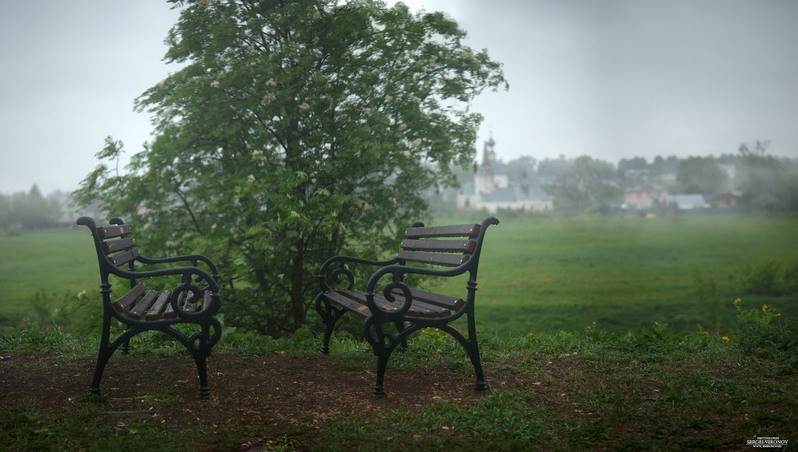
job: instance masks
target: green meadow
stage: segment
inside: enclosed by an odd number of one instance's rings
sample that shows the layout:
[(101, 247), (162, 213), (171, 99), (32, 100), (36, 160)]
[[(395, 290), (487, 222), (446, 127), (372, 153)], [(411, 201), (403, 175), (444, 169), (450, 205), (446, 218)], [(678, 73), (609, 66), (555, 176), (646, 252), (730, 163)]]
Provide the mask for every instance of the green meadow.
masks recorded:
[[(780, 267), (772, 269), (775, 280), (789, 265), (798, 268), (798, 218), (714, 214), (661, 218), (522, 219), (504, 221), (488, 232), (480, 265), (477, 313), (481, 328), (507, 334), (581, 329), (595, 324), (598, 328), (614, 332), (636, 331), (649, 328), (657, 321), (679, 331), (694, 331), (698, 329), (722, 330), (733, 325), (736, 313), (731, 301), (740, 296), (750, 305), (770, 304), (782, 311), (798, 314), (798, 301), (794, 295), (753, 294), (749, 288), (752, 274), (773, 261)], [(440, 291), (456, 290), (452, 281)]]
[[(0, 237), (0, 286), (5, 297), (0, 305), (0, 441), (7, 450), (587, 450), (743, 450), (762, 440), (793, 444), (798, 436), (798, 298), (797, 218), (717, 214), (671, 218), (506, 218), (488, 233), (481, 262), (477, 310), (482, 358), (491, 390), (474, 394), (472, 369), (459, 344), (443, 332), (427, 329), (415, 336), (407, 351), (393, 355), (386, 376), (388, 396), (380, 400), (370, 396), (375, 359), (365, 342), (336, 334), (330, 355), (319, 354), (320, 337), (308, 329), (278, 340), (228, 328), (210, 360), (212, 400), (196, 399), (196, 374), (183, 348), (159, 335), (137, 335), (130, 355), (115, 354), (106, 372), (102, 397), (87, 395), (98, 342), (97, 335), (57, 327), (100, 308), (95, 257), (88, 231), (63, 230)], [(464, 281), (451, 281), (436, 290), (457, 293)], [(479, 221), (461, 216), (434, 222)]]
[[(773, 272), (780, 274), (798, 262), (798, 218), (731, 214), (705, 214), (653, 219), (612, 217), (580, 218), (525, 217), (504, 219), (488, 232), (480, 265), (477, 316), (480, 331), (512, 336), (535, 332), (571, 331), (592, 327), (612, 332), (649, 330), (656, 321), (678, 331), (723, 331), (732, 325), (736, 313), (731, 301), (740, 296), (749, 306), (767, 304), (786, 314), (798, 315), (796, 295), (752, 294), (748, 287), (751, 272), (769, 262), (778, 262)], [(54, 311), (68, 309), (82, 290), (95, 299), (99, 310), (97, 266), (89, 231), (71, 229), (33, 232), (15, 236), (0, 235), (0, 283), (4, 298), (0, 307), (0, 327), (7, 330), (31, 322), (42, 322), (54, 317)], [(464, 279), (447, 281), (434, 290), (454, 294), (463, 293)], [(442, 218), (434, 222), (479, 221), (478, 217)], [(787, 292), (777, 282), (773, 293)]]

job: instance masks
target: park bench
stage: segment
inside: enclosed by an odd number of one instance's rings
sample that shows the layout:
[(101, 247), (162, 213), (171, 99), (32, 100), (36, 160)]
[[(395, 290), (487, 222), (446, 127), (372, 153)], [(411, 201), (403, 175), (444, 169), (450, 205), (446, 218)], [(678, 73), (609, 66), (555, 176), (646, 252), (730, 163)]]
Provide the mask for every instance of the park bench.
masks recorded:
[[(426, 227), (419, 222), (406, 230), (398, 252), (394, 258), (381, 261), (341, 255), (331, 257), (320, 268), (318, 276), (320, 291), (315, 300), (315, 307), (326, 325), (321, 352), (329, 354), (329, 342), (336, 323), (346, 312), (354, 312), (364, 318), (363, 334), (377, 357), (377, 371), (374, 395), (384, 396), (383, 380), (386, 366), (393, 351), (400, 343), (405, 347), (408, 336), (424, 328), (437, 328), (450, 334), (462, 345), (471, 360), (476, 376), (476, 391), (483, 391), (487, 389), (481, 363), (474, 318), (474, 308), (478, 265), (484, 237), (488, 226), (500, 223), (496, 218), (488, 217), (480, 224), (472, 224)], [(407, 285), (404, 278), (409, 275), (426, 275), (430, 277), (454, 277), (468, 272), (464, 298), (434, 293)], [(356, 288), (353, 268), (358, 265), (368, 265), (376, 267), (364, 287)], [(467, 319), (467, 337), (450, 323), (465, 315)]]
[[(221, 326), (215, 315), (220, 306), (217, 270), (213, 262), (205, 256), (196, 254), (163, 258), (149, 258), (142, 255), (132, 234), (132, 228), (119, 219), (112, 219), (109, 226), (98, 227), (91, 217), (80, 217), (76, 224), (89, 227), (93, 237), (99, 265), (103, 306), (103, 320), (100, 346), (91, 388), (92, 393), (99, 394), (103, 371), (114, 352), (122, 345), (123, 354), (128, 354), (130, 339), (144, 331), (160, 331), (174, 338), (188, 350), (194, 359), (200, 379), (200, 396), (205, 399), (210, 397), (207, 374), (206, 359), (221, 336)], [(122, 324), (125, 330), (111, 340), (113, 320)], [(113, 283), (121, 288), (115, 294)], [(200, 262), (206, 265), (207, 269), (199, 267)]]

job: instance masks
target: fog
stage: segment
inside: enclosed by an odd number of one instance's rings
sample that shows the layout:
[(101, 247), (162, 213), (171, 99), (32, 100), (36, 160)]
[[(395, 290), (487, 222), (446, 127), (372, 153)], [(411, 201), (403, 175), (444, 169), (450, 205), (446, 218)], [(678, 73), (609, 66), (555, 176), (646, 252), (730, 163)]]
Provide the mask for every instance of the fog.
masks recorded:
[[(486, 48), (494, 59), (502, 62), (511, 90), (484, 93), (471, 107), (485, 117), (476, 146), (492, 135), (499, 158), (506, 161), (525, 154), (537, 159), (586, 155), (613, 162), (632, 157), (715, 155), (735, 152), (741, 143), (769, 139), (773, 154), (798, 157), (798, 61), (793, 55), (798, 41), (798, 2), (777, 0), (676, 0), (672, 1), (590, 0), (483, 1), (479, 0), (409, 0), (411, 7), (447, 11), (468, 33), (471, 47)], [(135, 98), (174, 70), (161, 61), (166, 49), (163, 40), (178, 14), (163, 1), (85, 0), (78, 2), (39, 0), (27, 2), (0, 2), (0, 48), (5, 70), (0, 71), (0, 194), (28, 190), (36, 182), (45, 194), (57, 189), (71, 191), (96, 165), (94, 157), (108, 134), (124, 142), (129, 154), (140, 150), (152, 131), (147, 114), (132, 111)]]

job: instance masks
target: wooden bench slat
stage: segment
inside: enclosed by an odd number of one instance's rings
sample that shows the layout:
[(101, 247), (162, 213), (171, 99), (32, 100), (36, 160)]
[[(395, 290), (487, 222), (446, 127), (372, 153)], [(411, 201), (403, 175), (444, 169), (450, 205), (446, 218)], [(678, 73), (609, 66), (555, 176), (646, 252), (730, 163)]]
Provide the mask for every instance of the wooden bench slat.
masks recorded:
[(473, 238), (478, 236), (481, 226), (478, 224), (465, 224), (461, 225), (439, 226), (409, 228), (405, 230), (405, 238), (434, 237), (452, 237), (465, 236)]
[(164, 310), (169, 302), (171, 293), (170, 291), (165, 291), (160, 294), (155, 303), (151, 306), (146, 315), (146, 320), (156, 320), (160, 318)]
[(113, 305), (115, 309), (119, 312), (123, 312), (128, 309), (139, 296), (144, 292), (145, 288), (143, 284), (138, 284), (129, 291), (117, 300)]
[(370, 316), (370, 311), (367, 305), (351, 298), (345, 296), (337, 291), (329, 291), (325, 296), (332, 301), (341, 306), (365, 317)]
[(458, 254), (441, 253), (400, 250), (397, 256), (400, 259), (413, 262), (432, 264), (450, 266), (457, 266), (465, 263), (469, 259), (470, 255)]
[[(328, 292), (326, 295), (330, 300), (339, 304), (348, 309), (367, 317), (371, 314), (368, 308), (365, 292), (342, 289), (342, 290)], [(405, 315), (411, 317), (434, 318), (450, 316), (451, 310), (420, 301), (414, 300)], [(401, 297), (395, 301), (391, 302), (379, 294), (375, 294), (375, 302), (387, 311), (391, 311), (400, 309), (404, 303), (401, 292), (396, 296)]]
[(426, 240), (406, 239), (401, 242), (401, 248), (405, 250), (416, 251), (458, 252), (469, 254), (473, 253), (476, 247), (476, 242), (473, 240)]
[(103, 243), (103, 248), (106, 254), (109, 254), (128, 249), (135, 247), (136, 241), (134, 237), (126, 237), (121, 239), (115, 240), (108, 240)]
[[(449, 309), (459, 310), (465, 303), (464, 299), (430, 292), (416, 288), (411, 288), (411, 292), (415, 300), (419, 300), (430, 304)], [(400, 296), (402, 293), (400, 289), (395, 289), (393, 293)]]
[(150, 307), (155, 300), (159, 293), (155, 290), (148, 290), (145, 294), (135, 305), (131, 310), (128, 316), (131, 318), (136, 320), (141, 319), (144, 314)]
[(132, 232), (132, 228), (128, 225), (118, 225), (116, 226), (101, 227), (97, 228), (101, 239), (115, 238), (123, 236)]
[(140, 254), (138, 248), (132, 248), (131, 249), (108, 257), (111, 263), (117, 266), (123, 265), (138, 258)]

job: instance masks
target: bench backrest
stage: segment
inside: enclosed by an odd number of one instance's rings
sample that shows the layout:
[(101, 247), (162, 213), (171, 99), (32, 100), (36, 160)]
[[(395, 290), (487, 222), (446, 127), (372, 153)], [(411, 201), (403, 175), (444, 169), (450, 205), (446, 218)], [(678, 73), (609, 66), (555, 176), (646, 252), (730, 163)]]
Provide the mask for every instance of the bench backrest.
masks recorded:
[(125, 268), (132, 269), (132, 264), (140, 255), (135, 239), (132, 235), (132, 228), (128, 225), (122, 224), (121, 220), (111, 220), (111, 226), (98, 227), (93, 219), (89, 217), (80, 217), (76, 223), (89, 227), (94, 239), (102, 276), (104, 280), (109, 273), (113, 273), (116, 268)]
[(397, 257), (402, 264), (411, 263), (417, 263), (448, 267), (456, 267), (471, 263), (475, 271), (477, 265), (482, 244), (487, 227), (492, 224), (498, 224), (498, 220), (490, 216), (481, 224), (468, 224), (424, 227), (420, 222), (406, 230)]

